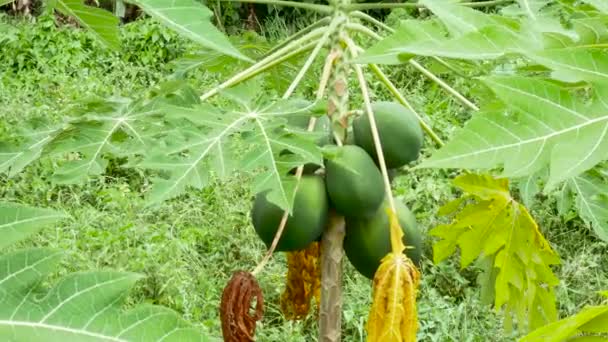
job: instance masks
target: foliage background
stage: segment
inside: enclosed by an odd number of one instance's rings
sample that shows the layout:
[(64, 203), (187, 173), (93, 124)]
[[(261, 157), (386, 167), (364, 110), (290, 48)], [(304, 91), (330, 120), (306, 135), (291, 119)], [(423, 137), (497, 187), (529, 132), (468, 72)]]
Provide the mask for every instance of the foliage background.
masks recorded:
[[(225, 183), (218, 182), (202, 191), (189, 191), (184, 197), (148, 209), (141, 195), (148, 187), (149, 174), (136, 169), (116, 168), (122, 161), (116, 157), (104, 176), (82, 185), (56, 186), (49, 182), (57, 161), (42, 159), (15, 178), (0, 177), (0, 195), (3, 200), (66, 210), (74, 218), (53, 229), (47, 229), (33, 240), (34, 245), (59, 248), (68, 252), (58, 276), (82, 269), (105, 268), (144, 273), (146, 277), (129, 299), (131, 304), (145, 301), (169, 306), (183, 314), (186, 319), (219, 337), (218, 303), (221, 290), (233, 270), (249, 268), (261, 258), (263, 247), (253, 232), (248, 215), (251, 197), (244, 177), (238, 176)], [(0, 135), (8, 134), (26, 120), (36, 119), (45, 122), (60, 122), (79, 100), (90, 96), (137, 95), (172, 74), (174, 67), (170, 62), (197, 49), (151, 20), (139, 20), (121, 27), (122, 45), (118, 53), (110, 52), (99, 45), (89, 33), (66, 26), (56, 27), (54, 18), (45, 15), (32, 19), (1, 17), (0, 45)], [(500, 317), (481, 301), (475, 281), (478, 271), (475, 267), (459, 271), (457, 258), (433, 267), (430, 260), (431, 240), (427, 239), (419, 306), (421, 327), (418, 338), (424, 341), (508, 341), (514, 339), (502, 331)], [(565, 221), (559, 217), (554, 200), (547, 196), (530, 208), (545, 235), (561, 256), (563, 264), (556, 272), (562, 283), (557, 289), (561, 316), (568, 315), (600, 300), (594, 291), (608, 287), (608, 258), (603, 254), (607, 246), (596, 238), (574, 213), (567, 213)], [(392, 68), (392, 76), (402, 91), (446, 139), (471, 114), (433, 85), (405, 67)], [(413, 209), (423, 229), (427, 230), (440, 223), (435, 215), (439, 205), (457, 195), (447, 180), (454, 174), (439, 170), (403, 171), (395, 183), (396, 193)], [(259, 278), (268, 302), (265, 318), (257, 332), (259, 341), (308, 341), (316, 339), (314, 318), (296, 323), (284, 322), (277, 306), (284, 279), (285, 260), (279, 253)], [(370, 283), (347, 264), (344, 315), (345, 340), (363, 341), (364, 324), (370, 304)], [(260, 29), (262, 36), (250, 33), (242, 36), (262, 47), (304, 23), (283, 21), (279, 16), (269, 16)], [(199, 70), (189, 76), (188, 81), (197, 89), (209, 89), (223, 73)], [(376, 98), (387, 97), (377, 85), (372, 84)], [(459, 81), (458, 89), (468, 89), (469, 84)]]

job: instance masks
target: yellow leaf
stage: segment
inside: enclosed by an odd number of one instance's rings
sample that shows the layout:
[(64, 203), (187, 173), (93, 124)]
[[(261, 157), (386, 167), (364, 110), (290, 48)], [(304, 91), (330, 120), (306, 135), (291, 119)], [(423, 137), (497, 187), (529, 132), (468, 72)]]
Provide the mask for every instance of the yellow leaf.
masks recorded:
[(391, 208), (387, 208), (386, 211), (389, 217), (390, 227), (390, 236), (392, 253), (398, 254), (404, 252), (405, 246), (403, 243), (403, 238), (404, 234), (399, 222), (399, 220), (395, 212)]
[(321, 273), (320, 264), (320, 254), (321, 250), (319, 242), (313, 242), (305, 249), (297, 251), (287, 252), (288, 271), (285, 289), (281, 297), (281, 309), (287, 320), (297, 320), (304, 319), (307, 315), (310, 309), (310, 304), (312, 297), (315, 297), (317, 303), (319, 303), (320, 295), (320, 277)]
[(391, 253), (384, 257), (381, 264), (374, 277), (373, 294), (373, 301), (367, 324), (368, 342), (415, 342), (418, 325), (416, 307), (416, 296), (420, 278), (420, 274), (411, 260), (401, 253)]
[(443, 260), (460, 248), (461, 265), (463, 269), (477, 259), (489, 260), (487, 271), (494, 274), (486, 284), (494, 287), (487, 293), (494, 293), (494, 305), (496, 309), (505, 308), (505, 329), (510, 331), (513, 321), (520, 327), (527, 326), (534, 329), (557, 319), (554, 288), (559, 281), (552, 272), (551, 265), (558, 264), (560, 260), (542, 234), (537, 224), (526, 208), (510, 195), (508, 179), (494, 178), (490, 175), (466, 174), (456, 178), (453, 183), (465, 192), (463, 197), (447, 204), (440, 214), (452, 216), (452, 222), (435, 227), (430, 234), (440, 238), (433, 247), (435, 263)]

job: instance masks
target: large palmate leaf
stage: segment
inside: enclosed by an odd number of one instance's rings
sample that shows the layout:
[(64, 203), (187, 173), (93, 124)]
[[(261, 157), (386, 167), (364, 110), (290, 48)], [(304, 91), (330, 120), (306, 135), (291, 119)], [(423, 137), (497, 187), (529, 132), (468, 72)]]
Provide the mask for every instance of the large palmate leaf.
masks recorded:
[(534, 173), (550, 162), (550, 175), (547, 186), (549, 188), (561, 181), (580, 174), (608, 157), (608, 96), (604, 87), (596, 87), (596, 94), (593, 105), (587, 105), (578, 97), (549, 82), (521, 77), (488, 77), (483, 80), (506, 105), (515, 112), (510, 115), (500, 112), (477, 114), (451, 142), (423, 163), (420, 167), (490, 168), (503, 165), (505, 176), (516, 177), (524, 176)]
[(0, 235), (3, 237), (0, 240), (0, 249), (19, 241), (35, 233), (45, 226), (53, 223), (65, 218), (66, 214), (56, 211), (48, 209), (33, 208), (16, 204), (8, 203), (0, 203)]
[(118, 24), (120, 20), (110, 12), (102, 9), (84, 5), (84, 0), (56, 0), (48, 2), (57, 10), (65, 15), (75, 18), (82, 26), (93, 32), (101, 42), (114, 49), (118, 49), (119, 45)]
[(165, 110), (167, 116), (185, 118), (198, 126), (182, 130), (181, 138), (175, 137), (164, 146), (150, 152), (138, 166), (169, 172), (170, 176), (166, 179), (156, 179), (149, 195), (152, 202), (157, 202), (180, 195), (189, 187), (200, 188), (204, 187), (212, 175), (223, 177), (230, 175), (236, 170), (256, 172), (252, 187), (255, 193), (269, 191), (266, 195), (270, 201), (285, 209), (291, 209), (295, 179), (288, 174), (290, 169), (308, 162), (322, 164), (321, 150), (314, 144), (314, 137), (302, 132), (285, 129), (286, 116), (302, 111), (301, 102), (284, 101), (277, 103), (257, 103), (249, 95), (259, 95), (256, 90), (243, 87), (240, 91), (247, 89), (251, 94), (245, 96), (241, 94), (230, 94), (240, 108), (233, 110), (221, 110), (205, 104), (189, 108), (168, 105)]
[(70, 184), (80, 182), (90, 176), (100, 175), (105, 169), (108, 162), (104, 154), (122, 155), (127, 149), (131, 153), (144, 150), (151, 142), (155, 136), (161, 132), (164, 127), (158, 122), (159, 112), (153, 105), (145, 105), (140, 101), (132, 101), (127, 98), (89, 103), (84, 115), (69, 121), (69, 125), (49, 144), (48, 149), (55, 154), (64, 154), (77, 153), (54, 172), (54, 181), (58, 183)]
[(44, 149), (61, 131), (61, 127), (39, 127), (34, 129), (25, 129), (20, 136), (23, 141), (17, 144), (6, 142), (0, 144), (0, 173), (5, 173), (10, 177), (14, 176), (23, 170), (29, 164), (40, 157)]
[(525, 207), (510, 196), (507, 179), (496, 179), (486, 175), (466, 174), (456, 178), (453, 183), (466, 193), (463, 197), (447, 204), (440, 211), (440, 215), (454, 215), (452, 223), (438, 226), (430, 233), (442, 239), (433, 246), (435, 262), (439, 262), (456, 252), (456, 248), (460, 246), (461, 264), (463, 268), (478, 258), (492, 261), (490, 268), (496, 271), (494, 286), (495, 299), (494, 304), (497, 309), (504, 307), (506, 313), (505, 324), (507, 328), (511, 328), (513, 315), (517, 317), (518, 324), (523, 327), (527, 321), (529, 327), (533, 329), (557, 319), (554, 289), (558, 282), (549, 265), (559, 264), (559, 258), (549, 245), (540, 232), (538, 226)]
[[(45, 248), (33, 248), (0, 255), (0, 328), (0, 339), (4, 341), (141, 341), (208, 341), (203, 335), (184, 321), (174, 312), (165, 308), (149, 305), (138, 306), (126, 312), (121, 308), (127, 292), (141, 276), (135, 274), (110, 271), (105, 271), (74, 273), (63, 278), (45, 293), (41, 285), (47, 276), (56, 270), (61, 258), (62, 252)], [(0, 248), (32, 235), (44, 226), (63, 218), (64, 214), (52, 210), (35, 208), (9, 203), (0, 203), (1, 230), (4, 238)]]
[(212, 24), (210, 20), (214, 13), (200, 2), (193, 0), (131, 0), (127, 2), (132, 2), (140, 7), (148, 14), (159, 20), (165, 25), (179, 33), (185, 37), (189, 38), (207, 48), (218, 51), (233, 57), (245, 60), (250, 60), (234, 48), (226, 36), (222, 33)]
[(586, 173), (572, 178), (567, 181), (571, 191), (576, 194), (576, 204), (577, 210), (581, 218), (594, 229), (595, 233), (604, 241), (608, 241), (608, 182), (603, 178), (592, 173)]
[[(550, 342), (573, 341), (581, 342), (585, 341), (592, 342), (599, 342), (606, 341), (606, 336), (608, 333), (608, 305), (592, 306), (586, 307), (578, 313), (572, 316), (553, 323), (549, 324), (534, 331), (522, 338), (519, 342)], [(605, 297), (608, 292), (604, 292)]]

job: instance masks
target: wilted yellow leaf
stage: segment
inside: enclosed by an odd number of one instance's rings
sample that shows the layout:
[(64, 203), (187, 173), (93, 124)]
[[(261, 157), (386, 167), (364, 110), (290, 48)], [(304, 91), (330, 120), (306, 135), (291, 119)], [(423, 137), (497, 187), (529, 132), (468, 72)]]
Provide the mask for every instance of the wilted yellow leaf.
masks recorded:
[(382, 259), (382, 263), (375, 274), (373, 288), (373, 301), (367, 324), (368, 342), (411, 342), (416, 341), (416, 333), (418, 328), (416, 306), (416, 296), (420, 278), (420, 273), (410, 259), (401, 253), (390, 253)]
[(281, 297), (281, 309), (287, 320), (295, 320), (304, 319), (307, 315), (310, 309), (310, 303), (313, 296), (318, 304), (320, 301), (320, 277), (321, 273), (320, 264), (320, 254), (321, 250), (319, 242), (312, 242), (306, 249), (287, 253), (288, 270), (286, 283), (286, 287)]

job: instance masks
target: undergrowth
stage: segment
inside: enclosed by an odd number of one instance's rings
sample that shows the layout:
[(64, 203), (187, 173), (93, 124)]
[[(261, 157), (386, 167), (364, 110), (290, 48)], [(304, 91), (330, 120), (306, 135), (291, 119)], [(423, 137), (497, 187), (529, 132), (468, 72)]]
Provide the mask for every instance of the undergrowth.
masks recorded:
[[(220, 336), (218, 305), (222, 289), (233, 271), (240, 269), (250, 270), (262, 257), (265, 248), (256, 236), (250, 222), (249, 213), (252, 196), (247, 189), (244, 177), (237, 174), (230, 180), (153, 207), (146, 207), (142, 196), (148, 185), (148, 175), (141, 170), (120, 168), (120, 159), (114, 158), (104, 176), (81, 186), (59, 186), (51, 184), (50, 179), (56, 160), (42, 159), (11, 180), (0, 175), (1, 200), (65, 210), (72, 217), (53, 229), (47, 229), (28, 244), (58, 248), (67, 252), (59, 275), (80, 270), (107, 268), (143, 273), (146, 277), (131, 295), (129, 303), (150, 302), (169, 306), (214, 336)], [(189, 52), (196, 51), (196, 47), (149, 20), (139, 20), (122, 27), (122, 48), (115, 52), (105, 50), (86, 32), (65, 26), (57, 28), (53, 17), (43, 16), (31, 21), (8, 21), (11, 28), (0, 33), (0, 134), (5, 135), (26, 119), (60, 122), (81, 99), (94, 96), (136, 96), (173, 73), (171, 61)], [(479, 272), (474, 268), (459, 270), (457, 258), (434, 266), (431, 260), (431, 238), (426, 238), (419, 303), (420, 322), (419, 339), (423, 341), (510, 341), (514, 339), (501, 329), (501, 316), (481, 301), (476, 279)], [(598, 300), (595, 291), (608, 288), (608, 261), (605, 255), (606, 245), (592, 236), (576, 216), (566, 221), (558, 216), (551, 198), (539, 198), (531, 211), (549, 240), (562, 257), (563, 264), (557, 271), (562, 282), (557, 291), (562, 317)], [(434, 85), (406, 68), (394, 68), (391, 75), (403, 92), (442, 136), (448, 138), (471, 114)], [(317, 334), (314, 316), (302, 322), (284, 322), (278, 304), (286, 271), (284, 255), (278, 253), (259, 277), (267, 302), (265, 316), (258, 330), (258, 341), (315, 341)], [(425, 232), (439, 223), (436, 213), (439, 206), (456, 195), (448, 180), (456, 174), (439, 170), (402, 171), (395, 182), (395, 193), (412, 208)], [(343, 315), (344, 341), (363, 341), (366, 319), (370, 303), (370, 281), (360, 275), (346, 262)], [(198, 90), (208, 89), (221, 77), (209, 71), (196, 71), (189, 79)], [(287, 25), (274, 16), (261, 32), (272, 40), (285, 35)], [(372, 85), (377, 99), (388, 96)], [(424, 152), (426, 156), (434, 147), (429, 139)], [(454, 126), (434, 125), (435, 121), (449, 123)], [(469, 84), (461, 82), (458, 89), (468, 89)]]

